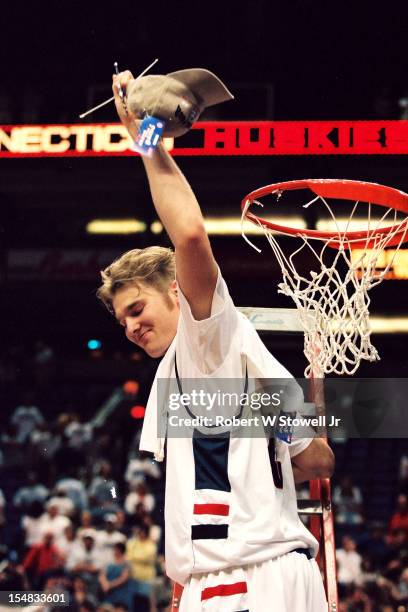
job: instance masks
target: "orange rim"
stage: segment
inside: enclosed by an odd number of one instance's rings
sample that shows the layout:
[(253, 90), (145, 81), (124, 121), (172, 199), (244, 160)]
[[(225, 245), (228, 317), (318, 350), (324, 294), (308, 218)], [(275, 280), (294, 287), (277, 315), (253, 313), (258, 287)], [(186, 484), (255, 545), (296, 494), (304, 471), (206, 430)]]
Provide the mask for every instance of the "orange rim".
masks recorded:
[[(327, 241), (329, 245), (335, 248), (341, 245), (348, 246), (347, 242), (351, 243), (353, 248), (371, 247), (375, 241), (368, 231), (348, 231), (342, 233), (342, 240), (339, 240), (339, 232), (323, 232), (316, 230), (294, 228), (277, 224), (254, 214), (249, 208), (253, 201), (273, 193), (306, 189), (310, 189), (314, 194), (323, 198), (334, 198), (353, 201), (360, 201), (394, 209), (398, 211), (408, 213), (408, 194), (396, 189), (378, 184), (360, 181), (337, 179), (303, 179), (272, 184), (255, 190), (248, 194), (241, 202), (241, 208), (243, 212), (247, 206), (246, 218), (255, 224), (259, 224), (274, 231), (294, 236), (303, 236)], [(400, 223), (380, 228), (375, 231), (375, 237), (384, 236), (390, 233), (395, 233), (386, 246), (391, 246), (408, 241), (408, 218)], [(396, 227), (400, 228), (396, 232)]]

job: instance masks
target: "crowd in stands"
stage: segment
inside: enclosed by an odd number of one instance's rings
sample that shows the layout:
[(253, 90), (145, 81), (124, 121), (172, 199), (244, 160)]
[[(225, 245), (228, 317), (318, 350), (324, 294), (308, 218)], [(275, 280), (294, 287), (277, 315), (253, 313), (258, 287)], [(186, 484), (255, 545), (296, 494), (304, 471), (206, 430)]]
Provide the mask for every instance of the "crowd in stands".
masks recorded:
[[(164, 612), (168, 610), (171, 594), (171, 584), (165, 574), (163, 508), (164, 466), (153, 461), (150, 455), (138, 451), (140, 424), (135, 424), (132, 438), (126, 448), (113, 435), (110, 426), (96, 428), (74, 413), (58, 413), (52, 420), (37, 406), (32, 393), (28, 391), (20, 404), (9, 415), (0, 435), (0, 475), (11, 473), (14, 480), (3, 486), (0, 478), (0, 590), (34, 590), (61, 589), (69, 592), (71, 597), (70, 609), (74, 612), (122, 612), (128, 610), (143, 612)], [(365, 501), (360, 487), (346, 474), (332, 490), (335, 515), (340, 612), (387, 612), (408, 610), (408, 510), (407, 493), (408, 459), (403, 455), (394, 512), (387, 523), (365, 519)]]
[(35, 590), (60, 589), (71, 593), (70, 608), (73, 612), (135, 610), (142, 612), (158, 612), (167, 610), (171, 596), (171, 584), (165, 573), (163, 550), (163, 480), (162, 467), (137, 449), (141, 427), (135, 427), (135, 438), (129, 446), (123, 464), (123, 448), (119, 454), (107, 428), (95, 430), (73, 413), (59, 414), (53, 423), (45, 418), (30, 393), (24, 395), (23, 401), (10, 415), (0, 437), (3, 464), (0, 468), (2, 475), (9, 470), (15, 475), (13, 483), (0, 492), (0, 590)]
[(400, 492), (397, 497), (394, 511), (387, 525), (379, 521), (373, 521), (367, 524), (364, 518), (364, 504), (360, 488), (353, 483), (351, 477), (345, 476), (333, 492), (333, 500), (335, 512), (336, 537), (338, 541), (338, 547), (336, 551), (337, 565), (337, 576), (340, 600), (340, 612), (405, 612), (408, 608), (408, 502), (406, 480), (400, 479)]

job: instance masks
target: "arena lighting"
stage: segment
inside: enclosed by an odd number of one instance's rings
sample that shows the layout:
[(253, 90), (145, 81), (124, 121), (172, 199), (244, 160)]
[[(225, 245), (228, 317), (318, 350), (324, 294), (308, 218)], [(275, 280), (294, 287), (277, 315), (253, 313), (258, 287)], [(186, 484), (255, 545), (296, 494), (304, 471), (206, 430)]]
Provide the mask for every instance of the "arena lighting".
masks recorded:
[[(214, 218), (209, 217), (204, 220), (207, 233), (211, 235), (241, 235), (242, 232), (241, 219), (236, 217)], [(264, 217), (268, 220), (283, 225), (287, 225), (299, 227), (299, 229), (304, 229), (306, 226), (304, 219), (300, 217)], [(245, 223), (245, 234), (264, 234), (262, 229), (251, 223)]]
[(408, 317), (390, 317), (370, 316), (370, 327), (371, 333), (380, 334), (403, 334), (408, 333)]
[(130, 410), (131, 417), (135, 419), (141, 419), (144, 417), (145, 413), (145, 407), (140, 405), (135, 405), (137, 406), (133, 406)]
[(163, 226), (161, 222), (157, 220), (150, 225), (150, 231), (154, 234), (160, 234), (163, 230)]
[[(399, 249), (396, 253), (395, 249), (389, 248), (378, 255), (376, 269), (383, 270), (391, 263), (390, 269), (386, 274), (385, 279), (392, 280), (408, 280), (408, 249)], [(370, 250), (366, 251), (363, 249), (353, 249), (351, 252), (351, 257), (352, 261), (358, 261), (366, 253), (365, 261), (369, 261), (370, 257)]]
[[(355, 218), (351, 220), (346, 217), (336, 217), (336, 222), (332, 219), (319, 219), (316, 224), (316, 230), (324, 232), (336, 232), (337, 230), (344, 231), (362, 231), (367, 230), (368, 225), (367, 218)], [(370, 229), (385, 227), (393, 224), (394, 221), (389, 214), (387, 217), (381, 220), (381, 217), (377, 218), (371, 217), (370, 222)]]
[(92, 351), (101, 349), (102, 345), (102, 343), (100, 340), (94, 339), (90, 339), (87, 344), (88, 349)]
[(372, 333), (386, 334), (389, 333), (408, 333), (408, 317), (382, 317), (370, 316), (370, 325)]
[(134, 380), (129, 380), (124, 383), (122, 388), (124, 393), (125, 393), (129, 395), (135, 395), (138, 393), (140, 386), (138, 382)]
[[(204, 222), (207, 234), (212, 235), (241, 235), (241, 220), (237, 217), (205, 217)], [(267, 219), (283, 225), (297, 226), (300, 230), (306, 228), (306, 222), (300, 217), (264, 217)], [(246, 225), (245, 234), (262, 235), (263, 231), (257, 226), (248, 223)], [(163, 227), (160, 221), (154, 221), (150, 227), (151, 233), (158, 234), (163, 231)]]
[(147, 225), (143, 222), (136, 219), (94, 219), (87, 224), (86, 228), (87, 234), (129, 234), (142, 233), (146, 231)]

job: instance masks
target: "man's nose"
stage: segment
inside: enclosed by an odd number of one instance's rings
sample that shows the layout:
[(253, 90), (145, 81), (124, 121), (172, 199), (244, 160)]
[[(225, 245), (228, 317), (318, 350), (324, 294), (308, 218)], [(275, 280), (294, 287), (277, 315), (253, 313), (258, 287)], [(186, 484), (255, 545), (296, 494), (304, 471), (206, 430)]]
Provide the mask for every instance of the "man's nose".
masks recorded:
[(129, 317), (125, 319), (126, 325), (126, 329), (132, 334), (140, 330), (140, 323), (136, 321), (130, 317)]

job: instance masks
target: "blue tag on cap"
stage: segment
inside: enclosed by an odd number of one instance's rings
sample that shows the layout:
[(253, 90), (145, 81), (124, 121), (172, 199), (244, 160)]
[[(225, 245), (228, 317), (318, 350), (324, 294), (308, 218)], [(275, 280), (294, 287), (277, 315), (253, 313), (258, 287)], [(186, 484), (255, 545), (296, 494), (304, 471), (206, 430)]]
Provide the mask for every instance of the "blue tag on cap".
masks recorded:
[(291, 443), (294, 431), (293, 424), (292, 426), (291, 422), (294, 417), (294, 413), (281, 410), (279, 414), (278, 420), (278, 424), (276, 429), (275, 436), (278, 439), (289, 444)]
[(149, 115), (142, 120), (136, 140), (132, 146), (132, 150), (136, 151), (142, 155), (151, 156), (159, 141), (165, 127), (165, 121)]

